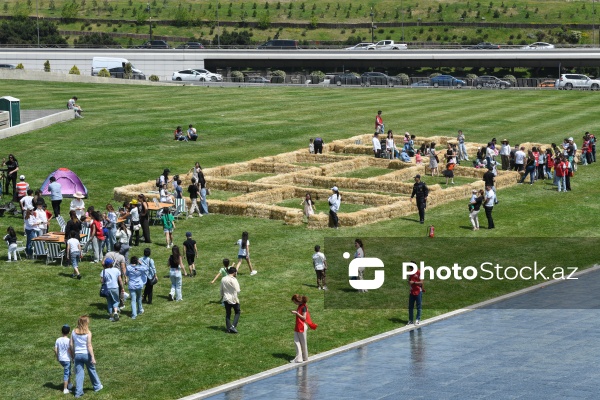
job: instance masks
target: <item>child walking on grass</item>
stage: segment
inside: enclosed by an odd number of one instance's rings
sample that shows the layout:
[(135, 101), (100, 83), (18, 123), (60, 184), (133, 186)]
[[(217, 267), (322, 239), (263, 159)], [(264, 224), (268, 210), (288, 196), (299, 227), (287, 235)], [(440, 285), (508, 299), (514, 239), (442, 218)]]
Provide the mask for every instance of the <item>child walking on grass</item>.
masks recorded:
[(222, 260), (223, 266), (214, 278), (214, 279), (209, 283), (214, 284), (219, 277), (223, 278), (224, 277), (228, 275), (228, 270), (230, 262), (230, 260), (226, 258)]
[(247, 261), (248, 266), (250, 270), (250, 276), (257, 274), (257, 271), (253, 269), (250, 259), (250, 253), (249, 249), (250, 243), (248, 237), (248, 232), (244, 231), (242, 234), (242, 238), (238, 240), (236, 244), (239, 246), (238, 257), (238, 261), (235, 267), (238, 271), (243, 259)]
[(8, 258), (7, 262), (11, 262), (11, 255), (15, 262), (18, 261), (17, 256), (17, 236), (15, 231), (13, 227), (9, 226), (7, 229), (7, 235), (4, 236), (4, 242), (5, 240), (8, 244)]
[(192, 232), (186, 232), (186, 241), (183, 242), (186, 252), (186, 257), (189, 268), (189, 276), (194, 277), (197, 275), (195, 265), (195, 260), (198, 256), (198, 253), (196, 241), (192, 239)]
[(71, 373), (71, 361), (73, 357), (70, 346), (70, 340), (68, 336), (70, 332), (70, 328), (67, 324), (62, 327), (62, 336), (56, 340), (54, 350), (57, 360), (63, 368), (63, 393), (68, 394), (72, 388), (72, 384), (70, 383)]
[(174, 217), (170, 212), (170, 208), (164, 206), (161, 220), (163, 225), (163, 229), (165, 234), (167, 249), (173, 246), (173, 231), (175, 228)]

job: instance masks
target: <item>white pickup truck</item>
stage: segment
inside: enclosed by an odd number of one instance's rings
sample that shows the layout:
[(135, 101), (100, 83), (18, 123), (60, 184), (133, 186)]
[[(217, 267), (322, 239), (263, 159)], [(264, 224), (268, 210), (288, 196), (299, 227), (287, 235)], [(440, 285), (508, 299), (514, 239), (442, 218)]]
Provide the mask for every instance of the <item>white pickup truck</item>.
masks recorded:
[(367, 47), (367, 50), (407, 50), (407, 44), (396, 43), (392, 40), (383, 40)]

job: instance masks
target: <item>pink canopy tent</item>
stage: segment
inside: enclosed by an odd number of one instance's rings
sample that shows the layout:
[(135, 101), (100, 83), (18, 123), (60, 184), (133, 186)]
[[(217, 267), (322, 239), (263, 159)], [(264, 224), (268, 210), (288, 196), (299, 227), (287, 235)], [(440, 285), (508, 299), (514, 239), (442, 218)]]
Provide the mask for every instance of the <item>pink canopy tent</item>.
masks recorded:
[(43, 183), (41, 188), (43, 196), (49, 196), (50, 194), (48, 187), (50, 183), (50, 179), (53, 175), (61, 186), (61, 190), (63, 197), (73, 197), (74, 194), (79, 191), (87, 198), (88, 194), (87, 188), (83, 184), (78, 176), (72, 171), (66, 168), (59, 168), (50, 174)]

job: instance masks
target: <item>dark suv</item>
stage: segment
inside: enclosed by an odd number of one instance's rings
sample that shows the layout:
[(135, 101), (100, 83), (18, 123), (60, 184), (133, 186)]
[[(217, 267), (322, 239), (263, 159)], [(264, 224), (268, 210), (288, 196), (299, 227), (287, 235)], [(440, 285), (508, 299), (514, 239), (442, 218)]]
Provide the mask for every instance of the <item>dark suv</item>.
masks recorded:
[(169, 49), (170, 47), (166, 41), (162, 40), (153, 40), (145, 43), (141, 46), (138, 48), (157, 49)]
[[(111, 76), (111, 77), (116, 78), (125, 79), (125, 72), (123, 67), (116, 67), (108, 70)], [(146, 80), (146, 76), (142, 73), (137, 73), (139, 72), (132, 71), (131, 74), (131, 79)]]

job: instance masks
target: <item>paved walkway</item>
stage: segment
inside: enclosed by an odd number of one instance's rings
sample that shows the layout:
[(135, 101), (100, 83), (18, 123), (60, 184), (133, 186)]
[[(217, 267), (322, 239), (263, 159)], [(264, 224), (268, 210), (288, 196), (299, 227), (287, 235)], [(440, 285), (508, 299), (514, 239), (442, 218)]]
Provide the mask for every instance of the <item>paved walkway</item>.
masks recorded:
[(239, 400), (262, 399), (406, 399), (597, 399), (600, 372), (600, 270), (579, 276), (579, 280), (556, 284), (484, 308), (471, 311), (401, 334), (266, 378), (214, 396), (209, 399)]

